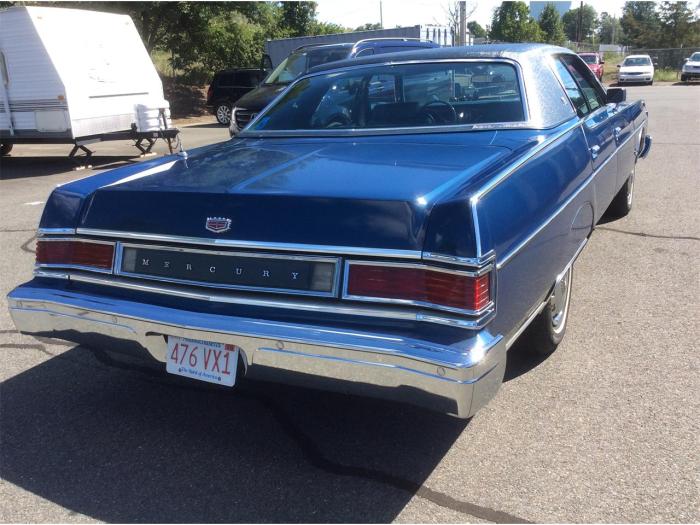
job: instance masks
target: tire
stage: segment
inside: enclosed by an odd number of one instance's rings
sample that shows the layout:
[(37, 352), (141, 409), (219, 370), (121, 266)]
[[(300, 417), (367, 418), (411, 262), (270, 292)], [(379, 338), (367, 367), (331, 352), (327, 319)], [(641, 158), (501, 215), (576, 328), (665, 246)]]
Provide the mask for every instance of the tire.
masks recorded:
[(681, 75), (680, 80), (681, 82), (685, 82), (687, 81), (687, 77), (685, 75)]
[(9, 154), (12, 150), (13, 148), (13, 144), (2, 143), (1, 145), (0, 143), (0, 156), (5, 156)]
[(635, 171), (634, 170), (618, 193), (613, 199), (606, 213), (610, 216), (617, 219), (627, 216), (631, 211), (633, 203)]
[(530, 352), (536, 355), (547, 356), (554, 352), (563, 339), (565, 334), (568, 318), (573, 278), (573, 265), (569, 268), (555, 284), (544, 308), (532, 322), (523, 335), (526, 339), (526, 345)]
[(231, 115), (232, 109), (230, 104), (226, 103), (221, 103), (216, 106), (215, 113), (216, 118), (219, 124), (227, 126), (230, 124), (231, 119)]

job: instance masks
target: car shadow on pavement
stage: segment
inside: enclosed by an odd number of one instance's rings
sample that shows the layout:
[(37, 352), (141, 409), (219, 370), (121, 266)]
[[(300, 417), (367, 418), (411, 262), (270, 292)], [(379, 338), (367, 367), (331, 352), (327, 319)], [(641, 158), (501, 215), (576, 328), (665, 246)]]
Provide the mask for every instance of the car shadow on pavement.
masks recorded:
[[(11, 156), (3, 157), (0, 161), (0, 180), (6, 180), (31, 177), (39, 177), (68, 172), (85, 163), (84, 158), (77, 157), (74, 161), (70, 159), (66, 156), (43, 156), (39, 157), (23, 156)], [(135, 163), (144, 160), (135, 154), (131, 155), (101, 156), (97, 155), (92, 156), (89, 163), (93, 168), (75, 170), (75, 174), (85, 174), (79, 176), (88, 176), (96, 170), (111, 169)], [(156, 158), (156, 156), (149, 156), (144, 159)]]
[[(468, 425), (466, 421), (401, 404), (263, 383), (247, 383), (234, 390), (212, 387), (168, 375), (148, 361), (77, 346), (1, 383), (2, 397), (0, 475), (9, 482), (72, 511), (109, 522), (389, 522), (398, 515)], [(43, 344), (26, 350), (50, 353)]]

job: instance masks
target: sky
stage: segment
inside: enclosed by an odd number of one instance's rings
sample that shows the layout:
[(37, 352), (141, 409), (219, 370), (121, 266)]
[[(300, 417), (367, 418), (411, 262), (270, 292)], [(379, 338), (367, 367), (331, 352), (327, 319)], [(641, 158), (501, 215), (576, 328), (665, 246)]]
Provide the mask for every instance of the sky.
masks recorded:
[[(446, 25), (448, 18), (448, 6), (451, 2), (447, 0), (382, 0), (383, 19), (385, 28), (400, 26), (410, 26), (422, 24), (433, 24)], [(354, 28), (367, 23), (378, 23), (380, 19), (380, 0), (316, 0), (318, 5), (317, 9), (318, 19), (324, 22), (331, 22), (347, 27)], [(475, 8), (468, 21), (475, 20), (482, 26), (490, 24), (493, 9), (501, 3), (494, 0), (467, 0), (467, 13), (471, 6)], [(598, 13), (605, 11), (613, 15), (621, 16), (624, 0), (591, 0), (584, 3), (594, 7)], [(578, 6), (580, 2), (574, 1), (574, 7)]]

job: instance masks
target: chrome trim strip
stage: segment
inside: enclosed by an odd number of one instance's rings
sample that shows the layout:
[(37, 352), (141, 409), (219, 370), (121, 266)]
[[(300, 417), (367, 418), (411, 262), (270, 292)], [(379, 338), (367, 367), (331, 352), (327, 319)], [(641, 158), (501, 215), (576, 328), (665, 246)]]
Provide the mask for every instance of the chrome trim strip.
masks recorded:
[(515, 334), (508, 339), (506, 343), (506, 348), (507, 350), (511, 347), (534, 320), (539, 314), (547, 305), (547, 300), (541, 302), (537, 308), (527, 317), (525, 321), (515, 333)]
[(54, 278), (68, 280), (69, 278), (69, 274), (55, 271), (46, 271), (39, 269), (35, 269), (33, 273), (34, 277), (49, 278)]
[[(522, 67), (519, 62), (507, 57), (482, 57), (480, 58), (464, 58), (386, 61), (363, 64), (358, 64), (306, 74), (298, 78), (286, 88), (236, 136), (243, 138), (250, 137), (255, 138), (301, 136), (359, 136), (383, 134), (408, 134), (438, 132), (471, 131), (510, 129), (539, 129), (531, 124), (527, 93)], [(266, 130), (253, 131), (248, 129), (260, 119), (264, 117), (277, 102), (297, 83), (307, 78), (349, 71), (387, 66), (423, 64), (460, 63), (475, 63), (473, 62), (507, 63), (516, 69), (520, 91), (524, 120), (520, 122), (516, 122), (481, 124), (469, 124), (445, 126), (434, 126), (387, 128), (365, 128), (345, 130)]]
[[(280, 255), (250, 252), (229, 252), (210, 250), (193, 249), (178, 247), (124, 243), (119, 242), (119, 265), (115, 265), (114, 273), (117, 275), (142, 279), (210, 288), (285, 294), (324, 297), (337, 297), (339, 288), (341, 271), (340, 264), (340, 258), (290, 255)], [(172, 278), (138, 273), (127, 272), (121, 270), (121, 262), (123, 258), (123, 252), (124, 248), (138, 248), (187, 253), (194, 253), (221, 256), (234, 256), (264, 259), (285, 260), (298, 260), (308, 262), (333, 264), (334, 268), (332, 287), (331, 292), (308, 290), (303, 290), (228, 284)]]
[(380, 306), (363, 308), (356, 305), (290, 298), (272, 297), (268, 295), (264, 298), (247, 295), (219, 294), (207, 291), (193, 290), (183, 286), (164, 286), (149, 283), (145, 281), (135, 282), (117, 277), (106, 278), (96, 275), (90, 275), (86, 273), (47, 273), (41, 277), (68, 278), (73, 281), (105, 286), (109, 286), (143, 292), (154, 293), (204, 301), (297, 310), (322, 313), (370, 317), (410, 321), (421, 321), (473, 330), (481, 329), (493, 317), (487, 314), (483, 318), (472, 320), (448, 316), (432, 315), (410, 309), (398, 309)]
[(52, 235), (76, 235), (76, 228), (37, 228), (37, 236)]
[(46, 263), (34, 263), (34, 274), (36, 275), (37, 269), (69, 269), (82, 270), (106, 274), (112, 274), (114, 268), (115, 256), (117, 247), (115, 242), (101, 240), (85, 239), (74, 237), (48, 237), (39, 239), (42, 242), (64, 241), (73, 242), (82, 242), (88, 244), (98, 244), (109, 245), (113, 247), (112, 260), (111, 267), (108, 269), (91, 266), (68, 264)]
[(644, 124), (642, 124), (633, 131), (599, 167), (584, 180), (584, 181), (550, 216), (524, 239), (514, 247), (503, 255), (503, 256), (496, 264), (496, 269), (499, 270), (503, 267), (521, 250), (528, 244), (545, 228), (592, 182), (597, 175), (607, 164), (611, 160), (615, 158), (618, 152), (636, 133)]
[(492, 261), (495, 257), (495, 252), (492, 250), (479, 258), (470, 258), (430, 252), (423, 252), (422, 259), (430, 261), (441, 262), (448, 264), (463, 266), (473, 268), (480, 268)]
[(164, 234), (154, 234), (85, 228), (77, 228), (76, 233), (80, 235), (120, 238), (128, 240), (136, 240), (200, 245), (249, 249), (258, 249), (274, 251), (289, 251), (315, 253), (334, 255), (354, 255), (368, 257), (397, 258), (421, 260), (422, 252), (418, 250), (400, 250), (377, 248), (325, 245), (269, 242), (190, 237)]
[(430, 266), (421, 264), (403, 263), (380, 263), (369, 261), (346, 260), (344, 264), (342, 298), (346, 300), (403, 305), (421, 307), (453, 313), (477, 317), (483, 316), (488, 314), (494, 310), (494, 303), (493, 299), (486, 305), (478, 310), (463, 309), (459, 308), (421, 301), (402, 299), (353, 295), (348, 293), (349, 274), (351, 266), (355, 265), (360, 266), (375, 266), (405, 268), (411, 268), (434, 271), (456, 275), (460, 275), (470, 277), (477, 277), (485, 274), (489, 272), (493, 269), (493, 265), (489, 264), (477, 272), (449, 269), (436, 266)]

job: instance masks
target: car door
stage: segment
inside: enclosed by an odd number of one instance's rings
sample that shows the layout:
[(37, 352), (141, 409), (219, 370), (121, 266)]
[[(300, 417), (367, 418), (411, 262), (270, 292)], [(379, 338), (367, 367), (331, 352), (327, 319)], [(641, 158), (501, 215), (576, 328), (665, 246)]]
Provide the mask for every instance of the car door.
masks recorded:
[(625, 125), (623, 116), (619, 114), (614, 107), (604, 104), (605, 96), (590, 70), (580, 58), (570, 55), (561, 55), (555, 58), (555, 69), (581, 120), (588, 145), (592, 169), (595, 174), (594, 180), (596, 221), (602, 216), (617, 191), (617, 168), (616, 151)]

